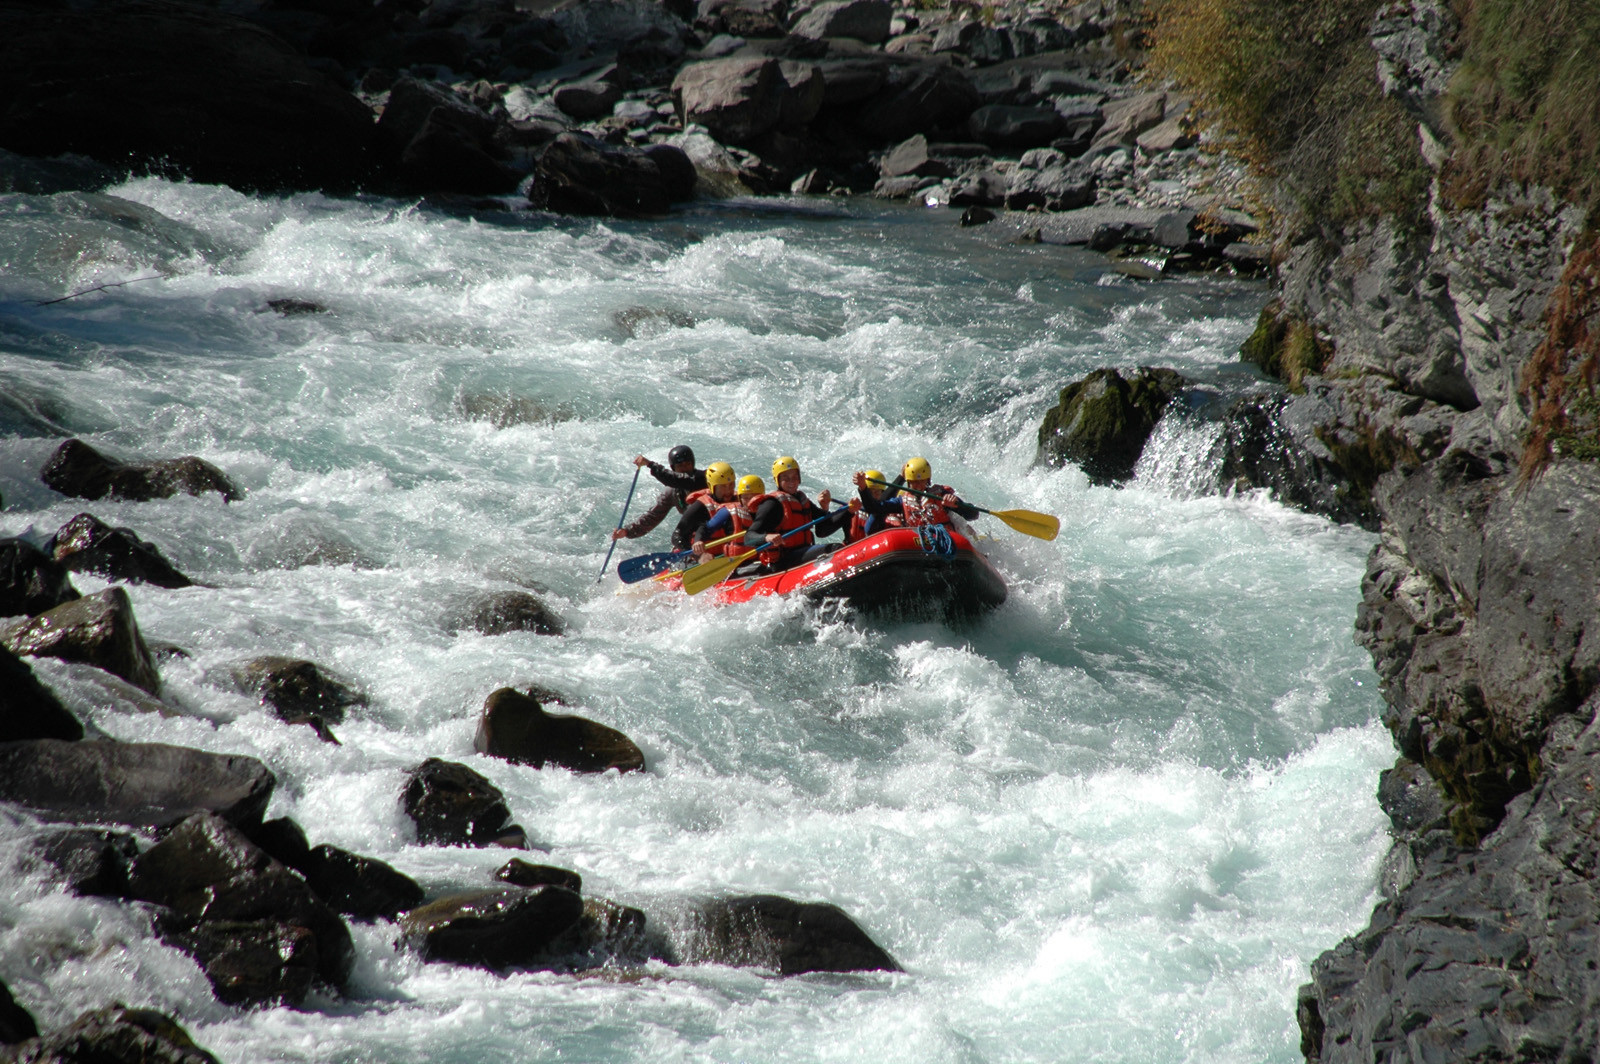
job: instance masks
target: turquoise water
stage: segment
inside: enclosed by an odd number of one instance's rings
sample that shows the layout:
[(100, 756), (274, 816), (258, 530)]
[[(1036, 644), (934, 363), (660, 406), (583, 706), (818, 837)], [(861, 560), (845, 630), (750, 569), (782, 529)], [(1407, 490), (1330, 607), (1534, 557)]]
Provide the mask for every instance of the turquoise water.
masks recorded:
[[(172, 717), (142, 714), (80, 667), (36, 665), (105, 734), (257, 755), (281, 781), (270, 814), (295, 816), (311, 837), (383, 858), (435, 890), (482, 884), (506, 854), (419, 846), (396, 801), (404, 772), (430, 755), (460, 760), (492, 778), (547, 861), (581, 871), (587, 890), (669, 915), (678, 898), (722, 892), (773, 892), (841, 905), (905, 966), (905, 974), (788, 977), (709, 965), (585, 976), (491, 974), (424, 964), (397, 949), (392, 924), (360, 926), (353, 998), (243, 1013), (217, 1004), (192, 961), (154, 942), (137, 910), (67, 896), (15, 868), (27, 818), (0, 813), (0, 976), (47, 1027), (112, 999), (172, 1010), (224, 1061), (1298, 1061), (1293, 996), (1311, 958), (1366, 921), (1387, 836), (1372, 792), (1391, 755), (1369, 662), (1350, 637), (1369, 534), (1291, 512), (1264, 498), (1199, 495), (1181, 432), (1120, 491), (1031, 465), (1038, 420), (1062, 384), (1097, 366), (1166, 365), (1228, 387), (1265, 290), (1216, 277), (1137, 283), (1109, 273), (1099, 256), (955, 228), (953, 214), (816, 199), (702, 206), (651, 225), (507, 214), (468, 219), (404, 202), (250, 197), (221, 188), (137, 180), (101, 196), (0, 197), (0, 531), (41, 539), (82, 510), (134, 529), (207, 587), (130, 590), (145, 635), (190, 651), (162, 667)], [(869, 621), (779, 600), (740, 606), (627, 594), (595, 578), (632, 474), (629, 458), (680, 443), (762, 475), (778, 453), (797, 455), (813, 492), (921, 453), (973, 502), (1060, 514), (1063, 534), (1049, 544), (980, 522), (1012, 596), (995, 614), (963, 627)], [(622, 729), (644, 748), (651, 771), (622, 779), (533, 770), (473, 755), (475, 717), (491, 689), (533, 682), (565, 692), (576, 711)], [(198, 454), (226, 470), (248, 495), (87, 504), (51, 493), (36, 475), (63, 430), (122, 457)], [(370, 694), (328, 745), (272, 718), (218, 680), (228, 663), (267, 653), (311, 658), (355, 680)], [(568, 636), (454, 634), (448, 615), (475, 592), (535, 588), (570, 622)], [(283, 317), (265, 306), (280, 297), (317, 301), (326, 312)], [(131, 283), (44, 307), (37, 302), (125, 280)], [(666, 528), (629, 549), (665, 550)]]

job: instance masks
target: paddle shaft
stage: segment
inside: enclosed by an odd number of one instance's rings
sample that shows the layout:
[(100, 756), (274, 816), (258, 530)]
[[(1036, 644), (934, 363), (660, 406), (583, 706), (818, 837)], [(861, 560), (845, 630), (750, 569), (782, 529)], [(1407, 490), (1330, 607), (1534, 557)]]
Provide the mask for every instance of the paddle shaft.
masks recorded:
[[(642, 467), (637, 466), (617, 525), (617, 530), (621, 530), (626, 519), (626, 515), (636, 488)], [(616, 546), (617, 539), (613, 538), (610, 544), (601, 569), (597, 577), (597, 583), (602, 580)]]

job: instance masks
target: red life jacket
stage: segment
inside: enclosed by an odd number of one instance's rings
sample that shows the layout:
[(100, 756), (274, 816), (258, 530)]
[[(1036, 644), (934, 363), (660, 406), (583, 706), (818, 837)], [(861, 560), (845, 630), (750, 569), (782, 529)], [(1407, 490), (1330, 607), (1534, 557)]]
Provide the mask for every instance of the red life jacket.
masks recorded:
[(845, 544), (856, 543), (866, 537), (866, 524), (870, 517), (864, 510), (858, 510), (852, 514), (851, 520), (845, 536)]
[[(717, 504), (720, 510), (729, 514), (729, 527), (716, 538), (731, 535), (741, 535), (751, 527), (754, 517), (752, 510), (745, 508), (736, 498), (730, 502)], [(750, 549), (744, 545), (742, 538), (738, 538), (707, 548), (711, 555), (729, 555), (745, 553)]]
[(947, 494), (955, 494), (949, 487), (942, 485), (930, 485), (926, 492), (937, 497), (932, 499), (906, 492), (900, 495), (902, 515), (906, 526), (913, 526), (929, 524), (948, 524), (950, 520), (950, 513), (942, 503), (936, 500)]
[[(753, 499), (748, 510), (752, 515), (759, 511), (760, 506), (769, 499), (776, 499), (782, 504), (784, 513), (776, 532), (783, 533), (802, 527), (813, 520), (810, 501), (801, 493), (790, 494), (781, 492), (770, 492)], [(780, 551), (811, 545), (816, 540), (812, 530), (808, 528), (805, 532), (780, 540), (779, 545), (762, 548), (757, 556), (762, 563), (770, 564), (778, 558)]]

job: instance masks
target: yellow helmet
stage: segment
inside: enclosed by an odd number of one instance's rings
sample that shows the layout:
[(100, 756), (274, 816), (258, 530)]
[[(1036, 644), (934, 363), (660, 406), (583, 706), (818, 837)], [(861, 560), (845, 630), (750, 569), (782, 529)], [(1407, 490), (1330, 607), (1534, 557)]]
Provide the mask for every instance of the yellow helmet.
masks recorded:
[(733, 483), (737, 477), (733, 468), (727, 461), (716, 461), (707, 466), (705, 472), (707, 487), (713, 487), (727, 483)]
[(799, 472), (800, 468), (796, 459), (790, 456), (781, 456), (775, 460), (772, 466), (772, 474), (775, 479), (779, 477), (782, 473), (790, 471)]
[(931, 466), (925, 458), (919, 457), (913, 457), (904, 464), (903, 475), (907, 481), (924, 480), (931, 480)]
[(736, 493), (741, 496), (749, 494), (764, 494), (767, 489), (762, 478), (754, 474), (748, 474), (738, 479)]
[(881, 489), (889, 486), (889, 479), (882, 471), (874, 469), (869, 469), (864, 472), (864, 476), (868, 483), (868, 488), (877, 488)]

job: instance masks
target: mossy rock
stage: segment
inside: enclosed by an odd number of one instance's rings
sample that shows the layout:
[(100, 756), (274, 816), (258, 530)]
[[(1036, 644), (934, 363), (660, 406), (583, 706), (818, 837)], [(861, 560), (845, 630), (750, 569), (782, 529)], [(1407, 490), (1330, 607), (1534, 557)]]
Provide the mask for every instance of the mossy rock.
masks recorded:
[(1039, 430), (1037, 463), (1059, 466), (1069, 461), (1080, 466), (1095, 484), (1109, 484), (1130, 478), (1148, 437), (1174, 397), (1188, 384), (1175, 370), (1142, 367), (1128, 378), (1111, 368), (1097, 370), (1062, 390), (1058, 405), (1047, 412)]
[(1284, 382), (1291, 391), (1300, 392), (1306, 375), (1318, 373), (1327, 365), (1332, 353), (1330, 344), (1318, 336), (1312, 325), (1302, 317), (1285, 309), (1281, 301), (1273, 299), (1261, 310), (1255, 330), (1240, 347), (1241, 360), (1256, 365), (1265, 373)]

